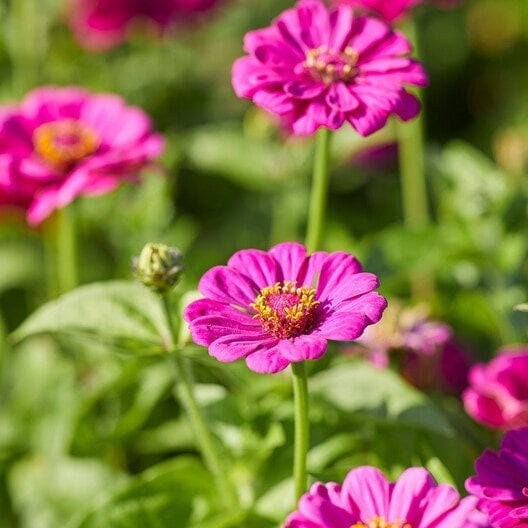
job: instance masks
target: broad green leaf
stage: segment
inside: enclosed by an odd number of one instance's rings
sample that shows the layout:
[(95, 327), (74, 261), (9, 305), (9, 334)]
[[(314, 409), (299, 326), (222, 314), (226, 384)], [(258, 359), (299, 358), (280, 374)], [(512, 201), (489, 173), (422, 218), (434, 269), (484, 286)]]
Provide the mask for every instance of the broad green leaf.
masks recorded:
[(158, 298), (145, 287), (130, 281), (109, 281), (82, 286), (41, 307), (24, 322), (12, 335), (15, 342), (40, 334), (62, 334), (108, 342), (125, 351), (133, 350), (142, 353), (161, 353), (170, 341), (170, 333)]
[(177, 526), (183, 528), (188, 525), (194, 514), (194, 503), (197, 498), (209, 496), (212, 492), (213, 482), (208, 472), (196, 459), (188, 457), (179, 457), (172, 460), (162, 463), (147, 470), (109, 498), (101, 507), (96, 508), (77, 523), (70, 524), (67, 528), (173, 528)]
[(310, 381), (311, 391), (342, 411), (350, 413), (359, 418), (376, 423), (433, 431), (443, 435), (452, 435), (453, 431), (448, 421), (443, 415), (425, 395), (409, 385), (397, 375), (388, 369), (378, 369), (362, 361), (351, 360), (350, 363), (342, 363), (316, 375)]
[(16, 510), (25, 528), (55, 528), (59, 526), (66, 526), (66, 521), (74, 518), (90, 504), (104, 498), (105, 494), (123, 482), (124, 476), (97, 459), (53, 458), (47, 458), (36, 455), (21, 460), (12, 466), (8, 481), (10, 493)]

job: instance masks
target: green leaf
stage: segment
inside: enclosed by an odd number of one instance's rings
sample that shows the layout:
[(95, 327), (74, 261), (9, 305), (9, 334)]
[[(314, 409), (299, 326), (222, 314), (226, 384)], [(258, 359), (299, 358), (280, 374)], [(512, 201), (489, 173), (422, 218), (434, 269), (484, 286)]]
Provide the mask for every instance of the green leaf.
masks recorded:
[(170, 528), (187, 526), (194, 514), (194, 501), (199, 497), (210, 496), (212, 492), (212, 479), (206, 470), (196, 459), (188, 457), (179, 457), (172, 460), (162, 463), (147, 470), (109, 498), (105, 504), (86, 515), (82, 521), (72, 524), (68, 528), (136, 528)]
[(111, 281), (82, 286), (41, 307), (33, 314), (12, 334), (12, 338), (16, 343), (32, 336), (41, 334), (70, 335), (77, 337), (94, 339), (111, 344), (125, 351), (134, 351), (146, 354), (151, 353), (159, 353), (165, 350), (170, 342), (170, 333), (158, 298), (145, 287), (130, 281)]
[(452, 428), (444, 416), (424, 394), (410, 386), (397, 375), (388, 369), (378, 369), (365, 362), (351, 360), (350, 363), (335, 366), (314, 376), (310, 381), (311, 391), (321, 397), (330, 404), (347, 413), (352, 413), (357, 417), (370, 422), (426, 430), (449, 436), (453, 434)]

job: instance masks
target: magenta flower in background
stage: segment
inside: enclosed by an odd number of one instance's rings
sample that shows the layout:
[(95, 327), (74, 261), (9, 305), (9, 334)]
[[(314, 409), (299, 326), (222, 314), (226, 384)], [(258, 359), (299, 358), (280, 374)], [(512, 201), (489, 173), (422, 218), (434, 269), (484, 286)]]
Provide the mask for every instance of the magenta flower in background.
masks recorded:
[(69, 22), (79, 42), (88, 49), (95, 50), (101, 50), (109, 48), (118, 44), (125, 40), (129, 31), (139, 23), (158, 32), (164, 32), (174, 24), (187, 22), (198, 13), (209, 10), (216, 4), (218, 0), (71, 0), (69, 12)]
[(390, 362), (390, 356), (396, 356), (400, 374), (411, 384), (423, 390), (432, 390), (460, 394), (467, 385), (468, 370), (472, 362), (470, 353), (458, 343), (450, 326), (442, 322), (431, 319), (426, 306), (404, 307), (397, 301), (391, 301), (382, 321), (378, 325), (367, 328), (362, 336), (357, 340), (360, 345), (351, 347), (350, 351), (364, 356), (378, 367), (387, 367)]
[(411, 46), (406, 38), (380, 21), (366, 16), (354, 16), (350, 7), (340, 6), (330, 10), (319, 0), (302, 0), (292, 9), (286, 10), (267, 28), (249, 32), (245, 37), (244, 48), (248, 55), (237, 60), (233, 65), (232, 80), (235, 92), (240, 97), (249, 98), (257, 105), (280, 117), (295, 135), (312, 135), (320, 126), (335, 130), (348, 121), (361, 135), (366, 136), (382, 128), (392, 113), (408, 121), (419, 113), (420, 105), (416, 97), (405, 90), (406, 85), (423, 86), (427, 85), (427, 77), (421, 64), (409, 57)]
[(479, 498), (478, 507), (484, 512), (488, 514), (492, 526), (496, 528), (528, 528), (528, 428), (507, 432), (503, 438), (499, 452), (487, 450), (478, 458), (475, 464), (476, 476), (470, 477), (466, 482), (466, 490)]
[(463, 400), (466, 412), (476, 420), (492, 428), (511, 429), (528, 426), (528, 347), (521, 348), (506, 348), (500, 351), (499, 355), (486, 364), (478, 364), (473, 366), (469, 373), (470, 386), (463, 392)]
[(299, 501), (298, 510), (288, 516), (282, 528), (468, 528), (477, 526), (473, 519), (477, 500), (473, 497), (460, 498), (458, 492), (449, 485), (438, 485), (428, 471), (419, 467), (409, 468), (402, 473), (396, 482), (390, 483), (380, 470), (365, 465), (349, 472), (342, 485), (334, 483), (314, 483), (311, 488)]
[[(401, 18), (413, 8), (418, 5), (424, 3), (424, 0), (332, 0), (335, 5), (349, 5), (356, 8), (378, 16), (389, 23), (393, 23)], [(431, 0), (441, 7), (453, 7), (461, 2), (461, 0)]]
[(328, 340), (350, 341), (360, 336), (365, 327), (378, 321), (386, 305), (385, 299), (374, 291), (379, 285), (376, 275), (362, 272), (360, 263), (352, 256), (343, 252), (328, 253), (319, 251), (307, 256), (305, 247), (297, 243), (283, 243), (275, 246), (267, 252), (253, 249), (239, 251), (230, 258), (226, 266), (216, 266), (204, 274), (199, 284), (199, 290), (206, 298), (191, 303), (184, 311), (184, 319), (189, 322), (193, 339), (198, 345), (208, 346), (210, 355), (225, 363), (244, 358), (249, 368), (260, 373), (274, 373), (282, 370), (294, 362), (319, 359), (325, 352)]
[(30, 92), (19, 106), (5, 111), (0, 117), (0, 164), (7, 168), (0, 177), (0, 203), (22, 207), (27, 210), (27, 220), (32, 225), (40, 224), (54, 210), (65, 206), (81, 195), (96, 195), (111, 191), (123, 181), (135, 181), (140, 170), (147, 166), (162, 152), (164, 144), (162, 137), (152, 132), (149, 117), (139, 108), (127, 106), (119, 96), (107, 94), (93, 94), (76, 87), (43, 87)]

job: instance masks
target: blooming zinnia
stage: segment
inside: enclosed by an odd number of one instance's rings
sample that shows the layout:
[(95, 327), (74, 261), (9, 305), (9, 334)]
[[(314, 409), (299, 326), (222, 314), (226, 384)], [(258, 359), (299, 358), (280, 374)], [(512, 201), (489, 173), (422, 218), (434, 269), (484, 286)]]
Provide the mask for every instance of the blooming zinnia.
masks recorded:
[(492, 526), (498, 528), (528, 528), (528, 427), (518, 430), (506, 432), (498, 452), (487, 450), (478, 458), (475, 464), (476, 476), (470, 477), (466, 482), (466, 489), (479, 498), (478, 507), (489, 515)]
[(311, 488), (299, 501), (298, 510), (288, 516), (283, 528), (468, 528), (476, 525), (470, 519), (475, 510), (476, 499), (472, 497), (460, 498), (458, 492), (449, 485), (438, 485), (428, 471), (419, 467), (409, 468), (402, 473), (396, 482), (390, 483), (380, 470), (364, 465), (349, 472), (342, 485), (334, 483), (314, 483)]
[(134, 27), (137, 23), (141, 23), (158, 31), (163, 31), (170, 27), (176, 22), (183, 22), (189, 19), (194, 14), (208, 10), (216, 4), (218, 0), (71, 0), (69, 22), (80, 44), (89, 49), (98, 50), (109, 48), (116, 45), (125, 40), (130, 29)]
[(163, 138), (152, 132), (149, 118), (141, 109), (126, 105), (119, 96), (107, 94), (93, 94), (78, 87), (43, 87), (30, 92), (19, 106), (4, 111), (0, 117), (0, 163), (10, 170), (3, 170), (0, 179), (0, 202), (21, 207), (27, 210), (27, 221), (34, 226), (39, 223), (55, 209), (63, 207), (81, 195), (94, 195), (109, 192), (123, 181), (136, 179), (138, 172), (163, 151)]
[[(348, 5), (375, 14), (390, 23), (397, 21), (413, 8), (418, 5), (424, 3), (424, 0), (333, 0), (333, 4)], [(442, 7), (451, 7), (461, 1), (459, 0), (434, 0), (434, 3)]]
[(524, 347), (519, 349), (503, 349), (500, 354), (487, 364), (478, 364), (473, 366), (469, 373), (470, 386), (463, 392), (463, 400), (466, 411), (476, 420), (492, 428), (511, 429), (528, 426), (528, 348)]
[(257, 105), (279, 116), (294, 134), (311, 135), (320, 127), (336, 130), (347, 121), (363, 136), (369, 135), (384, 126), (389, 116), (394, 113), (404, 120), (409, 120), (419, 113), (420, 105), (416, 97), (405, 90), (404, 85), (426, 86), (427, 77), (422, 66), (408, 56), (412, 49), (408, 40), (381, 21), (365, 16), (354, 16), (350, 6), (340, 6), (330, 10), (320, 0), (302, 0), (292, 9), (286, 10), (267, 28), (250, 32), (245, 36), (244, 49), (249, 55), (238, 59), (233, 65), (232, 80), (237, 96), (251, 99)]
[(203, 275), (199, 283), (199, 291), (206, 297), (190, 304), (183, 314), (188, 323), (195, 343), (209, 347), (209, 353), (220, 361), (229, 362), (244, 358), (249, 368), (260, 373), (274, 373), (282, 370), (293, 362), (318, 359), (325, 353), (328, 340), (353, 340), (360, 336), (366, 326), (378, 322), (386, 305), (385, 299), (373, 290), (379, 286), (376, 275), (363, 272), (360, 263), (352, 256), (343, 252), (326, 253), (321, 251), (308, 255), (304, 246), (298, 243), (280, 243), (267, 252), (253, 249), (239, 251), (230, 258), (226, 266), (215, 266)]

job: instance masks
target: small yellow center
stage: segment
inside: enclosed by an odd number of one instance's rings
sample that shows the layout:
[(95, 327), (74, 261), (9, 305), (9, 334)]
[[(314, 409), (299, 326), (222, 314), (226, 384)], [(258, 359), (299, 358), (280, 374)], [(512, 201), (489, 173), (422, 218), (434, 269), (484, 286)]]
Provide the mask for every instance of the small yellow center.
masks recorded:
[(306, 286), (297, 287), (296, 281), (285, 281), (283, 284), (279, 283), (263, 288), (251, 305), (256, 311), (255, 318), (259, 319), (265, 331), (280, 339), (284, 339), (299, 336), (312, 328), (315, 321), (317, 307), (319, 303), (315, 298), (315, 290)]
[(59, 168), (66, 168), (70, 167), (78, 161), (90, 155), (96, 151), (99, 146), (99, 139), (96, 133), (90, 128), (76, 120), (72, 119), (65, 119), (57, 121), (43, 124), (36, 128), (33, 134), (33, 141), (35, 152), (38, 153), (43, 160), (52, 165)]
[(410, 524), (404, 521), (399, 520), (392, 522), (388, 522), (382, 517), (376, 516), (366, 524), (362, 522), (355, 523), (349, 528), (412, 528)]
[(337, 51), (326, 46), (321, 46), (307, 52), (305, 60), (303, 64), (315, 80), (320, 80), (328, 85), (338, 81), (342, 81), (346, 82), (353, 78), (358, 72), (357, 63), (359, 57), (358, 52), (349, 46), (342, 51)]

